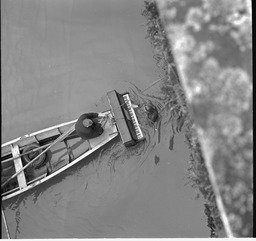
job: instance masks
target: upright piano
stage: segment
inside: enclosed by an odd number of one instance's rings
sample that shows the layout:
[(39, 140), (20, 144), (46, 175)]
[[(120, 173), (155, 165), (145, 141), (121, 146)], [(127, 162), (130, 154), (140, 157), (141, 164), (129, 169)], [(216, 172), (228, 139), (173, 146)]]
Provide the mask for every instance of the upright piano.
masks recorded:
[(132, 105), (128, 92), (124, 93), (125, 94), (120, 94), (114, 90), (107, 93), (108, 102), (109, 102), (114, 118), (118, 130), (122, 141), (125, 146), (129, 146), (134, 145), (140, 141), (144, 140), (145, 138), (140, 127), (137, 117)]

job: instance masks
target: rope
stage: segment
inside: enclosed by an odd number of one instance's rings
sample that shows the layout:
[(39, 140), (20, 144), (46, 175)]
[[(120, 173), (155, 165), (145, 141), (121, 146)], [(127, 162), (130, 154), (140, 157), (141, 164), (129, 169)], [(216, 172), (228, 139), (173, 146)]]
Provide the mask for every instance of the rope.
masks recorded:
[(165, 78), (166, 77), (163, 77), (155, 81), (145, 89), (142, 91), (142, 93), (150, 88), (157, 83)]
[(11, 239), (8, 226), (7, 223), (5, 214), (3, 208), (0, 209), (2, 209), (2, 213), (3, 219), (7, 234), (8, 239)]

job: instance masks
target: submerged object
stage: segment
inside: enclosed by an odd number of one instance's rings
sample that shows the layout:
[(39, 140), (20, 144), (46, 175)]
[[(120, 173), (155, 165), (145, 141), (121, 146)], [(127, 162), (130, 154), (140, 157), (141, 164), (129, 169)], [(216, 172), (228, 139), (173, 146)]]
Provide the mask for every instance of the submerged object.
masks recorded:
[(150, 104), (152, 103), (148, 104), (144, 106), (144, 108), (145, 112), (146, 110), (147, 116), (152, 122), (156, 122), (158, 118), (158, 111), (156, 107), (152, 104)]

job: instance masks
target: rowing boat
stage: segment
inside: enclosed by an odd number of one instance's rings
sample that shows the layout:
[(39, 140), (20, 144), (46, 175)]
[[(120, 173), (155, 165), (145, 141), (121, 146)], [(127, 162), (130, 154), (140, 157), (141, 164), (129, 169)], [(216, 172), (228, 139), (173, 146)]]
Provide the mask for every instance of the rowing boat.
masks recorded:
[(131, 101), (128, 93), (121, 95), (114, 91), (109, 91), (107, 95), (110, 107), (109, 110), (101, 113), (107, 117), (103, 126), (104, 132), (98, 137), (87, 140), (82, 140), (76, 133), (74, 126), (77, 120), (64, 123), (30, 134), (28, 134), (3, 144), (1, 148), (2, 153), (1, 160), (1, 191), (2, 201), (18, 195), (49, 180), (84, 159), (110, 141), (119, 135), (122, 141), (125, 146), (134, 145), (139, 141), (143, 140), (144, 137), (139, 125), (135, 112), (132, 107)]
[[(45, 182), (74, 165), (85, 158), (110, 141), (118, 135), (117, 129), (111, 118), (108, 118), (104, 126), (104, 132), (98, 137), (84, 141), (74, 131), (67, 137), (53, 146), (34, 163), (27, 168), (6, 184), (2, 189), (2, 200), (5, 200), (20, 194), (40, 184)], [(26, 135), (9, 142), (2, 145), (2, 151), (1, 166), (2, 168), (1, 183), (3, 183), (30, 161), (44, 149), (51, 145), (51, 143), (68, 130), (75, 124), (77, 120), (73, 120), (73, 121), (54, 126), (31, 134)], [(103, 112), (104, 113), (111, 117), (112, 117), (111, 111)]]

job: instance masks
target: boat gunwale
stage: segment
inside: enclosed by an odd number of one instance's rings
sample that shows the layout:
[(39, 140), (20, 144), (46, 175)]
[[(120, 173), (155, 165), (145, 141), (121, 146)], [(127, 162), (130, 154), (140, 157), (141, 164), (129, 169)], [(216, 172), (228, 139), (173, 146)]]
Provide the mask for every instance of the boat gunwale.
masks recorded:
[[(54, 126), (50, 127), (34, 132), (30, 134), (26, 134), (17, 138), (7, 142), (1, 145), (1, 149), (2, 148), (6, 146), (10, 145), (19, 141), (19, 140), (34, 136), (51, 130), (55, 129), (71, 124), (75, 123), (78, 119), (77, 119), (67, 122), (62, 123)], [(105, 111), (102, 113), (106, 112), (108, 111)]]

